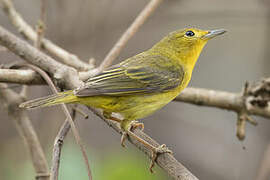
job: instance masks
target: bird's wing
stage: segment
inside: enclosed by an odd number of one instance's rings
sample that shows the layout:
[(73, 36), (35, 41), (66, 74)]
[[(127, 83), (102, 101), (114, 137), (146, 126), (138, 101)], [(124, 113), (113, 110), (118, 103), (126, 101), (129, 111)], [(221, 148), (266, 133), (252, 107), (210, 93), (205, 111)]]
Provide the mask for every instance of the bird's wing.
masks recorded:
[[(180, 85), (182, 81), (184, 76), (184, 72), (181, 66), (169, 63), (168, 64), (169, 59), (163, 56), (157, 55), (153, 55), (149, 56), (138, 56), (132, 57), (135, 59), (129, 59), (120, 64), (113, 66), (109, 69), (89, 79), (85, 84), (85, 85), (76, 90), (75, 91), (75, 95), (79, 97), (83, 97), (100, 95), (121, 96), (137, 94), (142, 94), (162, 92), (172, 89)], [(145, 63), (141, 62), (145, 61)]]

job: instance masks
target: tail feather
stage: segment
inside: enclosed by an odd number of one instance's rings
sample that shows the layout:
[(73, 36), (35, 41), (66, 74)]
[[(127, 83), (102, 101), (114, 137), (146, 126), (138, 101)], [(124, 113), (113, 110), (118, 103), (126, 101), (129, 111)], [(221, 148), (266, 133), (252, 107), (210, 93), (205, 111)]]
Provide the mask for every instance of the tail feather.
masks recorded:
[(74, 95), (72, 90), (70, 91), (62, 92), (60, 93), (36, 99), (25, 102), (19, 105), (19, 107), (24, 108), (30, 109), (35, 108), (49, 106), (56, 105), (62, 103), (68, 103), (75, 102), (76, 100), (76, 96)]

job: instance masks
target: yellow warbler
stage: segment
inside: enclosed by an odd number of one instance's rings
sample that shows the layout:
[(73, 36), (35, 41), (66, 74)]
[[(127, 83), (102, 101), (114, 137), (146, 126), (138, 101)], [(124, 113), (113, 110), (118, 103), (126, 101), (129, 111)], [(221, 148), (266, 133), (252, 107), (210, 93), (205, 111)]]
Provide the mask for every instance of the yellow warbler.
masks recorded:
[[(60, 93), (55, 95), (41, 98), (23, 103), (19, 107), (31, 108), (55, 105), (61, 103), (78, 103), (97, 108), (101, 108), (105, 117), (119, 122), (123, 131), (122, 144), (127, 133), (135, 136), (129, 129), (143, 125), (133, 121), (135, 120), (146, 117), (164, 106), (174, 99), (188, 84), (191, 78), (193, 69), (198, 58), (203, 48), (207, 41), (216, 36), (225, 33), (224, 29), (207, 31), (193, 28), (188, 28), (172, 32), (148, 50), (139, 54), (129, 58), (119, 64), (112, 66), (95, 76), (87, 80), (83, 86), (77, 89)], [(155, 148), (138, 137), (136, 138), (154, 151), (151, 168), (157, 153), (164, 152), (169, 152), (165, 146)], [(119, 113), (122, 117), (122, 119), (113, 118), (111, 113)]]

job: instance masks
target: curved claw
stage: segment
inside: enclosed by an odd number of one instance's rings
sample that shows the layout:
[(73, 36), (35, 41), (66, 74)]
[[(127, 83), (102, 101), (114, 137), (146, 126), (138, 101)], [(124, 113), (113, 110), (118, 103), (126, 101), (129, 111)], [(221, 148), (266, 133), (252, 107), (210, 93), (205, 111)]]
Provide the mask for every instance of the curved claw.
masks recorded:
[(153, 168), (155, 164), (157, 158), (159, 154), (168, 153), (172, 154), (173, 152), (170, 150), (168, 148), (165, 144), (163, 144), (153, 150), (152, 152), (151, 161), (149, 169), (151, 173), (154, 173)]
[(129, 123), (126, 131), (125, 129), (122, 133), (121, 139), (121, 143), (122, 147), (126, 147), (124, 143), (127, 138), (128, 134), (127, 131), (129, 131), (133, 130), (137, 128), (140, 128), (142, 131), (144, 128), (144, 124), (137, 121), (133, 121)]
[(123, 131), (122, 133), (121, 140), (121, 146), (125, 148), (126, 147), (124, 141), (125, 143), (125, 141), (127, 137), (127, 132)]
[(137, 121), (133, 121), (128, 124), (124, 121), (119, 122), (121, 123), (120, 125), (122, 128), (121, 144), (124, 148), (125, 146), (125, 144), (124, 143), (127, 138), (128, 134), (129, 135), (133, 137), (138, 141), (142, 143), (146, 147), (152, 151), (150, 168), (149, 169), (152, 174), (154, 172), (153, 169), (157, 158), (159, 154), (168, 153), (172, 154), (172, 151), (167, 148), (165, 144), (160, 145), (159, 147), (155, 147), (139, 137), (132, 132), (132, 129), (141, 128), (143, 131), (144, 127), (144, 124)]
[(144, 124), (139, 122), (140, 121), (132, 121), (130, 124), (130, 129), (129, 130), (140, 128), (143, 132), (144, 129)]

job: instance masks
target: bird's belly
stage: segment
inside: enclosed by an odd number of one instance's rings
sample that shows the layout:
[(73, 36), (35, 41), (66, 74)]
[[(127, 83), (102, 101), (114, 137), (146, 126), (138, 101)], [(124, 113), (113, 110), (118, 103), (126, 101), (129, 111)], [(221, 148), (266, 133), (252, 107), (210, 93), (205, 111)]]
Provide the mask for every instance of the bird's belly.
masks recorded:
[(172, 100), (178, 95), (180, 91), (176, 89), (175, 90), (162, 93), (156, 93), (144, 95), (139, 95), (123, 96), (119, 97), (115, 96), (96, 96), (90, 97), (80, 98), (80, 102), (88, 106), (97, 107), (95, 108), (100, 108), (107, 112), (113, 112), (120, 113), (125, 119), (134, 120), (138, 119), (143, 118), (153, 113), (167, 104)]

